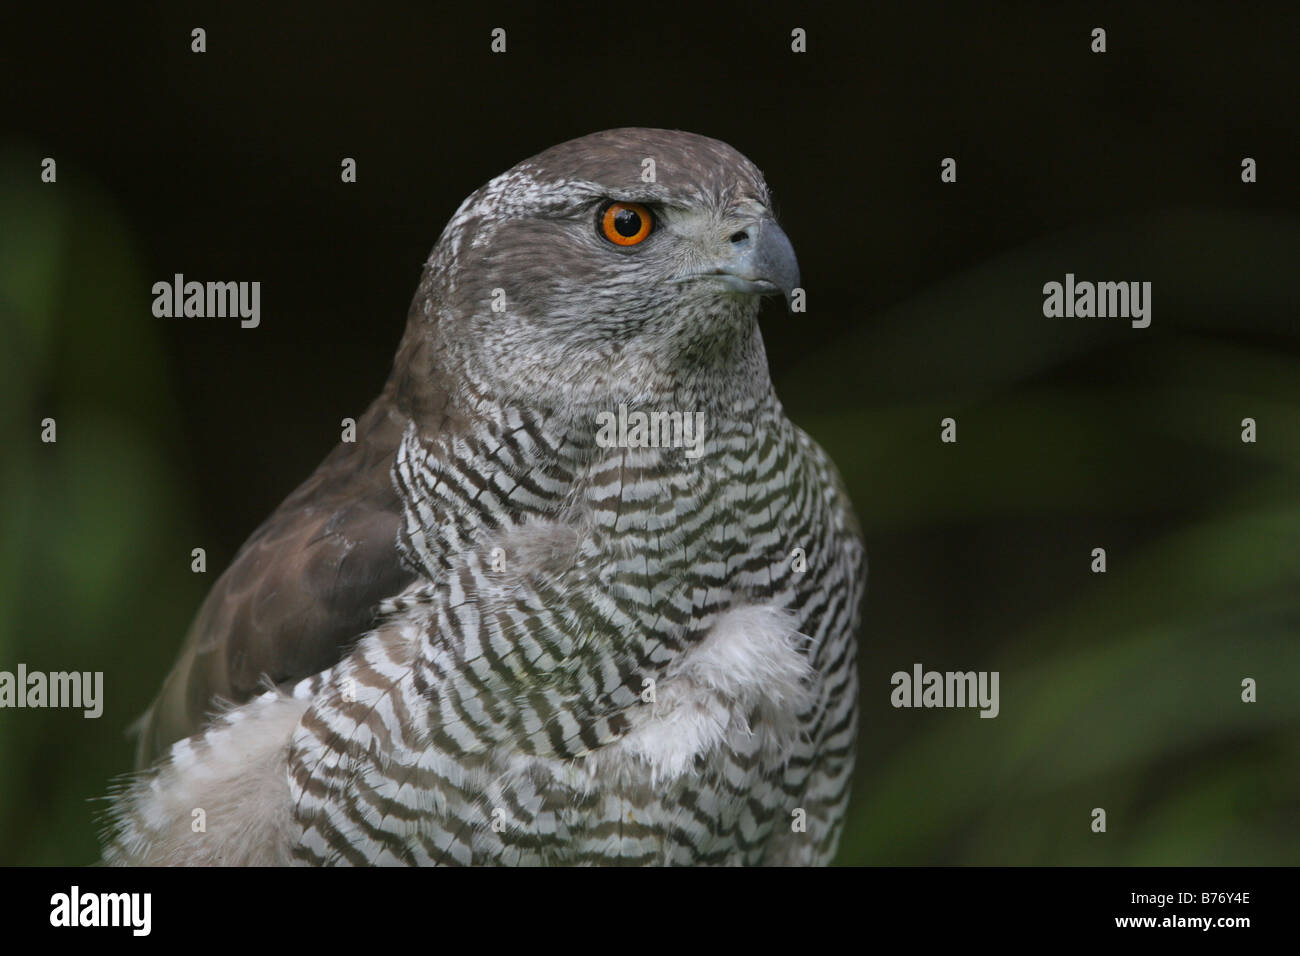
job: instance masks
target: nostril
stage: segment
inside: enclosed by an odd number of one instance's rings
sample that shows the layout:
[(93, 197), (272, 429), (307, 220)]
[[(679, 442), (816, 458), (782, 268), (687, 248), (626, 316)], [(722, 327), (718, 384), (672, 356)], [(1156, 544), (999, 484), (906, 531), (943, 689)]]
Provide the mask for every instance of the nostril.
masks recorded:
[(749, 237), (747, 232), (742, 230), (732, 234), (730, 240), (732, 243), (737, 244), (747, 241)]

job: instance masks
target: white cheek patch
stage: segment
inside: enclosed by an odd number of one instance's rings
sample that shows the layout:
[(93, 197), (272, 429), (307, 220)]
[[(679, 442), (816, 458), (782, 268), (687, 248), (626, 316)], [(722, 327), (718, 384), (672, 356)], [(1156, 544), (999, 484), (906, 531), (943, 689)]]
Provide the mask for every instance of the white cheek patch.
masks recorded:
[(822, 690), (808, 659), (801, 650), (809, 640), (797, 631), (792, 613), (769, 605), (734, 609), (721, 617), (705, 639), (673, 665), (655, 689), (655, 702), (638, 704), (629, 711), (632, 727), (616, 742), (590, 755), (585, 761), (587, 773), (593, 776), (613, 774), (624, 779), (643, 779), (648, 775), (653, 787), (690, 773), (698, 756), (704, 757), (738, 737), (752, 734), (747, 716), (757, 708), (762, 711), (762, 752), (766, 760), (781, 760), (790, 752), (800, 736), (800, 715), (810, 709)]

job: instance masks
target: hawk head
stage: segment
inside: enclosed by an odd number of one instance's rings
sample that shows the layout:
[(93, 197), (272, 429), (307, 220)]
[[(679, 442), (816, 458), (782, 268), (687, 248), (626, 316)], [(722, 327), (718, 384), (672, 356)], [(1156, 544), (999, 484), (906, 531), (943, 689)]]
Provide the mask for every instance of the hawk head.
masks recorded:
[(774, 219), (767, 187), (757, 167), (726, 143), (692, 133), (627, 127), (596, 133), (549, 148), (489, 182), (463, 202), (435, 247), (414, 302), (408, 333), (430, 341), (449, 361), (451, 375), (463, 375), (503, 397), (606, 403), (613, 397), (642, 398), (731, 372), (767, 379), (756, 320), (760, 296), (779, 293), (789, 297), (799, 281), (794, 249)]

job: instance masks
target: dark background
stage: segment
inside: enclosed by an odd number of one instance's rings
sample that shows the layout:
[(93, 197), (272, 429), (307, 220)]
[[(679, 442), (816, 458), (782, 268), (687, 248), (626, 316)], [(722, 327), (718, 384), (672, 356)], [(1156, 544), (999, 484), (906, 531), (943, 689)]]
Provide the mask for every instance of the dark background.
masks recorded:
[[(1300, 290), (1300, 147), (1295, 8), (1241, 4), (941, 7), (789, 4), (551, 6), (317, 3), (294, 12), (213, 5), (4, 9), (0, 167), (0, 669), (104, 670), (106, 707), (98, 722), (60, 711), (0, 711), (0, 863), (78, 863), (95, 859), (95, 799), (131, 761), (124, 729), (157, 690), (203, 593), (249, 533), (338, 441), (340, 418), (358, 415), (384, 382), (423, 261), (461, 199), (497, 173), (555, 143), (607, 126), (686, 128), (730, 142), (764, 169), (801, 264), (809, 312), (763, 314), (774, 379), (789, 412), (840, 464), (863, 523), (871, 565), (863, 635), (861, 759), (842, 863), (1294, 863), (1300, 860), (1300, 599)], [(1000, 670), (1003, 714), (890, 708), (889, 675), (916, 662), (938, 670)], [(1139, 331), (1121, 319), (1044, 319), (1041, 286), (1070, 272), (1082, 279), (1153, 282), (1153, 326)], [(179, 272), (192, 279), (262, 282), (262, 326), (244, 331), (236, 319), (154, 319), (150, 286)], [(939, 444), (939, 419), (958, 419), (959, 444)], [(207, 548), (208, 575), (190, 573), (190, 548)], [(1108, 549), (1108, 574), (1089, 573), (1092, 547)], [(57, 418), (59, 443), (39, 443), (39, 421)], [(38, 180), (43, 156), (58, 160), (57, 185)], [(1259, 680), (1259, 703), (1239, 701), (1244, 676)], [(940, 183), (939, 161), (957, 158), (958, 183)], [(789, 52), (794, 26), (808, 30), (808, 54)], [(358, 183), (340, 183), (342, 157), (358, 160)], [(1093, 807), (1108, 809), (1108, 833), (1089, 831)], [(1094, 26), (1107, 28), (1108, 53), (1089, 52)], [(1241, 183), (1242, 157), (1258, 160), (1259, 182)], [(1259, 421), (1257, 444), (1239, 441), (1245, 416)], [(508, 30), (508, 53), (489, 52), (495, 26)], [(207, 53), (189, 52), (193, 27), (207, 29)]]

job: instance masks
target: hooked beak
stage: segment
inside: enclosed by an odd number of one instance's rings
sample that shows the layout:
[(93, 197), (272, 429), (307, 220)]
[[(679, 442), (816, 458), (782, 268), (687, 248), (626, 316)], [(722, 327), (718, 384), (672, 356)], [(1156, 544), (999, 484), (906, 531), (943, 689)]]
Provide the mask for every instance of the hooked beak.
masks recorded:
[(717, 266), (685, 278), (717, 279), (729, 289), (740, 293), (762, 295), (782, 293), (790, 306), (794, 289), (799, 286), (799, 269), (793, 248), (788, 238), (773, 218), (764, 216), (731, 236), (729, 254)]

